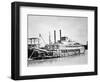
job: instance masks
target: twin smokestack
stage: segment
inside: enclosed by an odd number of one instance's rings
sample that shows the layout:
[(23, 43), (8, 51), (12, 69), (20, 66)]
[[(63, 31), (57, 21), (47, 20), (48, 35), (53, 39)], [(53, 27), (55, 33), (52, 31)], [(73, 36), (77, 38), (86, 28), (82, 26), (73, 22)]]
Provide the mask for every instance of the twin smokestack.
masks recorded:
[[(56, 43), (56, 31), (54, 29), (54, 43)], [(60, 43), (61, 41), (61, 30), (59, 30), (60, 34)]]

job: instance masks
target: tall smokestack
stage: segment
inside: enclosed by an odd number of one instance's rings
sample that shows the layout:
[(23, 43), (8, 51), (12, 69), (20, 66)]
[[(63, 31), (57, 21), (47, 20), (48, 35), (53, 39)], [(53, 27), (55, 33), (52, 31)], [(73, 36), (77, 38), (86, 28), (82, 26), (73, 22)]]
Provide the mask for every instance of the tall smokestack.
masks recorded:
[(61, 30), (59, 30), (60, 34), (60, 43), (61, 41)]
[(49, 34), (49, 46), (51, 44), (51, 40), (50, 31)]
[(56, 43), (56, 31), (54, 29), (54, 43)]

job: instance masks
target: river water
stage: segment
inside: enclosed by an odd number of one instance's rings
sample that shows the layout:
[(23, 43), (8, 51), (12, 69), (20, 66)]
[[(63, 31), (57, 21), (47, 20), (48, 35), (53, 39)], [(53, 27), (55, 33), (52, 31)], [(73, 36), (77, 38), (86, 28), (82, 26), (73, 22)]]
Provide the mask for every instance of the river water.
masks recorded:
[(88, 62), (88, 53), (87, 55), (88, 51), (84, 51), (86, 52), (83, 54), (72, 56), (63, 57), (59, 58), (46, 59), (36, 60), (28, 60), (28, 67), (31, 67), (34, 66), (32, 67), (37, 66), (51, 66), (64, 65), (78, 65), (87, 64)]

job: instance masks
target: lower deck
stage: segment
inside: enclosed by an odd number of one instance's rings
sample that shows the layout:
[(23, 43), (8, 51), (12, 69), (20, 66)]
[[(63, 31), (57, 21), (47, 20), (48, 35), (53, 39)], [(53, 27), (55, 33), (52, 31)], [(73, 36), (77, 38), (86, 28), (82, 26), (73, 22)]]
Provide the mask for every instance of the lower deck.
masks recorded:
[(86, 50), (84, 54), (77, 55), (71, 56), (62, 57), (56, 58), (45, 59), (37, 60), (28, 60), (28, 64), (26, 64), (30, 67), (34, 66), (32, 67), (37, 66), (53, 66), (66, 65), (83, 65), (88, 63), (88, 51)]

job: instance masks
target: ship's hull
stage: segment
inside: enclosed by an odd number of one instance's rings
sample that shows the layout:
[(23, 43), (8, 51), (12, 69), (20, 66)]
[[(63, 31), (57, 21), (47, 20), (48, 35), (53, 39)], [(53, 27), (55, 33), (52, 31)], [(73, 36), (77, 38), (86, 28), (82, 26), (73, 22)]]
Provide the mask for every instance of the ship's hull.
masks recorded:
[(75, 47), (70, 46), (72, 47), (65, 47), (61, 48), (61, 47), (58, 49), (51, 50), (39, 49), (33, 49), (30, 54), (29, 58), (32, 59), (44, 59), (55, 58), (69, 56), (73, 56), (77, 55), (84, 54), (85, 50), (86, 49), (82, 46), (77, 47), (73, 46)]

